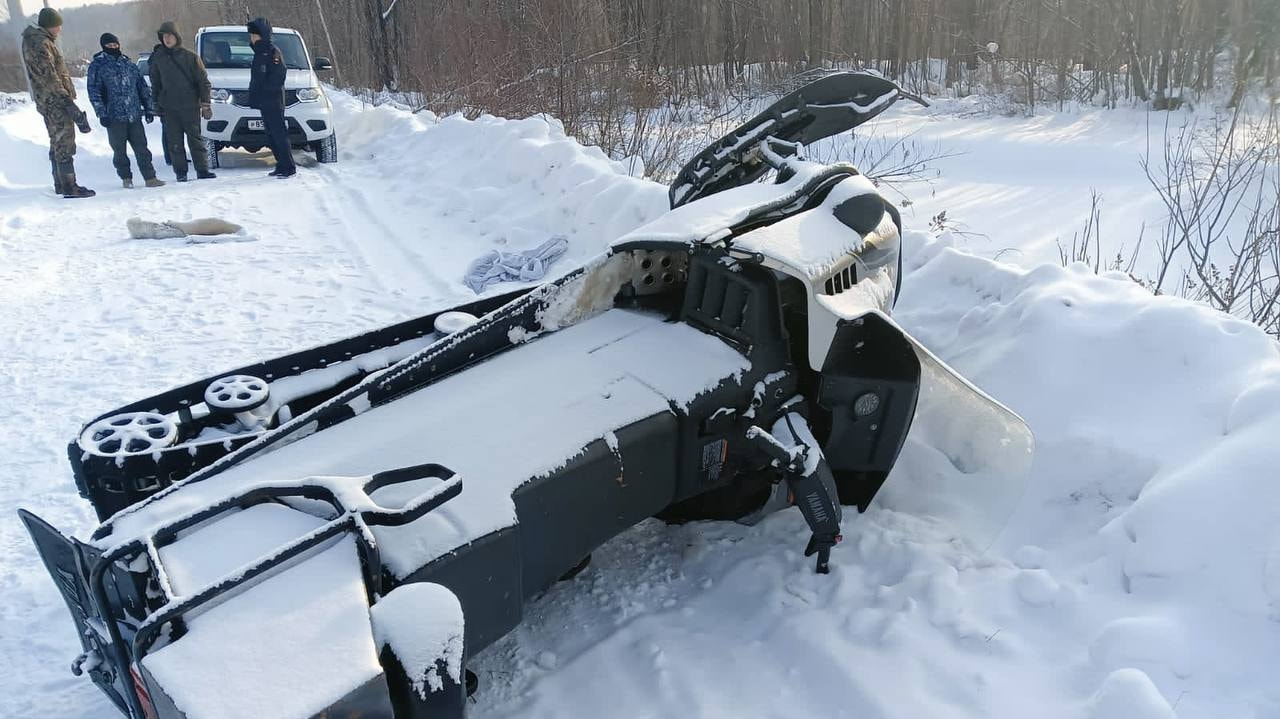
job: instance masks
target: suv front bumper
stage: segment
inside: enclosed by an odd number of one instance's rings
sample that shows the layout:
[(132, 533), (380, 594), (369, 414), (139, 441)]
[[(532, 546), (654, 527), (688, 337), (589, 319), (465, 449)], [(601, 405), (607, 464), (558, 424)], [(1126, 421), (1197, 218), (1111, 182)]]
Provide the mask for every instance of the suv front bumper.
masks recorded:
[[(250, 129), (250, 120), (262, 120), (259, 110), (228, 104), (218, 103), (213, 106), (213, 118), (203, 123), (204, 137), (224, 145), (251, 148), (267, 147), (267, 135), (262, 129)], [(285, 114), (291, 144), (297, 147), (304, 147), (310, 143), (330, 136), (334, 132), (327, 98), (318, 102), (296, 103), (285, 108)]]

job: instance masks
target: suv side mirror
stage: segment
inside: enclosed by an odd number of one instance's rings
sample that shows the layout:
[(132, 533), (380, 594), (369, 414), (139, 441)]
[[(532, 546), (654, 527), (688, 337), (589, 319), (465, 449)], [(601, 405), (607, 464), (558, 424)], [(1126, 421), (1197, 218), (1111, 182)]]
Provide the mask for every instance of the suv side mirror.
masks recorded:
[(323, 57), (316, 57), (313, 62), (313, 70), (318, 71), (323, 71), (332, 70), (333, 66), (330, 59)]

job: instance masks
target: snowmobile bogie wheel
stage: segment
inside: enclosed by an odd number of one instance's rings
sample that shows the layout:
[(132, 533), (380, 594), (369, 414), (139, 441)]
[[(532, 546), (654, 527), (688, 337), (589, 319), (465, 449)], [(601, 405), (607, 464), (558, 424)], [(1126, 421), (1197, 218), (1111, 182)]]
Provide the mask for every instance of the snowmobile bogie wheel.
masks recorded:
[(574, 579), (588, 568), (591, 562), (591, 554), (587, 554), (582, 560), (559, 577), (557, 581), (563, 582)]
[(153, 453), (171, 446), (178, 437), (178, 425), (173, 419), (155, 412), (142, 411), (117, 414), (96, 421), (83, 430), (78, 442), (82, 449), (91, 455), (116, 458)]
[(269, 385), (264, 379), (248, 375), (230, 375), (216, 380), (209, 385), (204, 394), (204, 399), (211, 409), (235, 412), (245, 412), (261, 406), (269, 400)]
[(436, 332), (446, 336), (459, 332), (475, 324), (479, 320), (476, 316), (466, 312), (456, 311), (449, 311), (441, 314), (434, 321), (433, 326)]

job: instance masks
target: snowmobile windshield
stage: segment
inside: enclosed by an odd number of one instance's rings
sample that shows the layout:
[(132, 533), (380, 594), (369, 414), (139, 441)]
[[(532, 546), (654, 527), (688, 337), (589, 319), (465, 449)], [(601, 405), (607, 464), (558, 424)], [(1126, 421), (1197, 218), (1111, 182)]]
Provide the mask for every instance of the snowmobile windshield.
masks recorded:
[[(246, 69), (251, 67), (254, 54), (247, 32), (208, 32), (201, 35), (200, 45), (201, 57), (206, 67), (210, 69)], [(280, 51), (288, 69), (308, 69), (305, 51), (300, 37), (293, 34), (280, 33), (272, 35), (271, 41)]]
[(1034, 453), (1034, 437), (1025, 422), (1015, 413), (984, 394), (908, 335), (921, 365), (921, 384), (916, 414), (899, 459), (873, 504), (938, 521), (941, 530), (953, 534), (981, 552), (987, 549), (1001, 533), (1022, 496)]

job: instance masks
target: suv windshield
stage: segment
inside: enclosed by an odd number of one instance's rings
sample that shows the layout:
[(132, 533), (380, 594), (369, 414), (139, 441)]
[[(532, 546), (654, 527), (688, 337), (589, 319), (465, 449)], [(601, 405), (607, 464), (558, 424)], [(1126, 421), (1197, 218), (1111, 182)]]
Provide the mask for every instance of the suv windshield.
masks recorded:
[[(200, 36), (200, 53), (205, 66), (210, 69), (229, 69), (248, 68), (252, 65), (253, 52), (247, 32), (208, 32)], [(307, 58), (299, 35), (281, 33), (272, 36), (272, 41), (282, 54), (286, 65), (290, 69), (308, 69)]]

